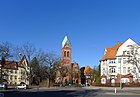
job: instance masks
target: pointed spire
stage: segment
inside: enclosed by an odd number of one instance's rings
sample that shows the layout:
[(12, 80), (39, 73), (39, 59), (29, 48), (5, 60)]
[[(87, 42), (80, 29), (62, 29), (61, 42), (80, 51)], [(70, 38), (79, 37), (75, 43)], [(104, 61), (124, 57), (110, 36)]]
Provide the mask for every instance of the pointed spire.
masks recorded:
[(71, 45), (67, 35), (65, 35), (64, 40), (62, 42), (62, 49), (64, 47), (67, 42), (70, 46), (71, 49)]

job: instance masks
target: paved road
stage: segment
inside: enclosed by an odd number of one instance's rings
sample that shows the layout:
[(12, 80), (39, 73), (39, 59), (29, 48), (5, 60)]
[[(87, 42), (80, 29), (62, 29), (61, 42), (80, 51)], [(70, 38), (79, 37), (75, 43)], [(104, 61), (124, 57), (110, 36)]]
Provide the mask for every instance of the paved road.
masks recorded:
[(37, 89), (22, 90), (10, 92), (5, 92), (4, 95), (5, 93), (5, 97), (115, 97), (113, 96), (118, 97), (123, 97), (125, 96), (130, 97), (134, 96), (132, 97), (140, 97), (140, 95), (131, 93), (124, 91), (117, 91), (119, 92), (115, 94), (113, 90), (105, 90), (104, 88), (104, 90), (96, 88), (95, 89), (76, 87), (64, 87), (62, 88), (52, 88), (48, 89), (44, 88), (39, 89), (35, 88)]

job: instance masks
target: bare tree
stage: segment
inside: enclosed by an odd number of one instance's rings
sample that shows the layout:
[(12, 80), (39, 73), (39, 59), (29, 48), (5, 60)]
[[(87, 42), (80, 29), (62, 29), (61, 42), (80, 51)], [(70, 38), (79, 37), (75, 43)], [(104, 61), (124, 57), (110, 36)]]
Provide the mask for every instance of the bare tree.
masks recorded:
[(36, 53), (36, 55), (35, 55), (39, 63), (39, 65), (43, 67), (44, 66), (46, 66), (46, 52), (45, 52), (41, 49), (39, 49)]
[(5, 66), (6, 59), (8, 59), (12, 57), (12, 44), (8, 42), (4, 42), (0, 44), (0, 53), (1, 61), (0, 65), (1, 63), (1, 68), (0, 79), (0, 83), (4, 82), (3, 81), (3, 76), (2, 71), (4, 64)]
[(129, 56), (128, 63), (130, 63), (135, 66), (136, 66), (140, 73), (140, 52), (139, 54), (140, 50), (140, 46), (136, 44), (133, 45), (128, 45), (129, 49), (129, 53), (128, 51)]
[(58, 61), (58, 58), (54, 52), (50, 52), (46, 53), (46, 64), (48, 67), (48, 68), (49, 82), (47, 83), (49, 83), (48, 87), (50, 87), (51, 79), (51, 71), (54, 64), (54, 63)]
[[(40, 70), (40, 79), (41, 81), (48, 78), (48, 66), (46, 64), (46, 52), (45, 52), (41, 49), (40, 49), (36, 52), (36, 56), (35, 54), (37, 60), (39, 64)], [(33, 70), (33, 72), (34, 72), (34, 71)]]
[(12, 52), (13, 48), (13, 47), (11, 43), (7, 42), (4, 42), (0, 44), (0, 54), (1, 58), (2, 56), (6, 58), (7, 59), (11, 58), (13, 55), (12, 56), (13, 50)]
[(59, 59), (55, 53), (53, 52), (45, 52), (41, 49), (40, 48), (36, 54), (36, 57), (38, 61), (41, 68), (42, 68), (42, 74), (43, 72), (42, 76), (43, 75), (45, 74), (46, 76), (44, 77), (48, 77), (48, 83), (49, 83), (48, 87), (50, 87), (50, 84), (53, 77), (54, 79), (54, 77), (56, 73), (55, 74), (56, 71), (54, 70), (56, 70), (54, 66), (55, 63), (56, 65), (56, 63)]
[(24, 43), (23, 45), (15, 47), (15, 54), (18, 60), (19, 59), (20, 61), (21, 57), (21, 56), (25, 55), (27, 58), (27, 59), (29, 62), (30, 63), (32, 58), (34, 57), (36, 49), (34, 45), (30, 43)]

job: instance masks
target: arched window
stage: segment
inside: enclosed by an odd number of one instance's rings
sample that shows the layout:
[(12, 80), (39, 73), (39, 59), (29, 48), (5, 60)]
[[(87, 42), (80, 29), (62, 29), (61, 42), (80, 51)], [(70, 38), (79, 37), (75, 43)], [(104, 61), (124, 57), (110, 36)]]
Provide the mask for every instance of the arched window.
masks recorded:
[(66, 51), (64, 51), (64, 57), (66, 57)]
[(116, 71), (114, 67), (111, 67), (109, 70), (110, 73), (115, 73)]
[(69, 57), (69, 50), (67, 53), (67, 57)]

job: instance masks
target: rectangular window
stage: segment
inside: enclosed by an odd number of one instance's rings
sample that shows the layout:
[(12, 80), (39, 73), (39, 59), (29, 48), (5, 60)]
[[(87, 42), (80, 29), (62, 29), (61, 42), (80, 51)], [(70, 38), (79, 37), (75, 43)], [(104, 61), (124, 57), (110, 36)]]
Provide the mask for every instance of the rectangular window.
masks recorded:
[(126, 73), (126, 67), (123, 67), (123, 73)]
[(118, 58), (118, 63), (121, 63), (121, 58)]
[(133, 67), (133, 73), (136, 73), (136, 67)]
[(111, 63), (111, 60), (109, 60), (109, 63)]
[(13, 76), (10, 76), (10, 80), (14, 79), (13, 78)]
[(126, 64), (127, 61), (126, 58), (123, 58), (123, 64)]
[(140, 63), (140, 58), (138, 58), (138, 63)]
[(17, 74), (17, 70), (15, 70), (15, 74)]
[(123, 55), (125, 55), (126, 51), (123, 51)]
[(118, 67), (118, 73), (120, 73), (120, 67)]
[(131, 52), (127, 51), (127, 54), (130, 55), (130, 53)]
[(15, 76), (15, 80), (17, 80), (17, 76)]
[(128, 67), (128, 73), (130, 73), (130, 67)]

